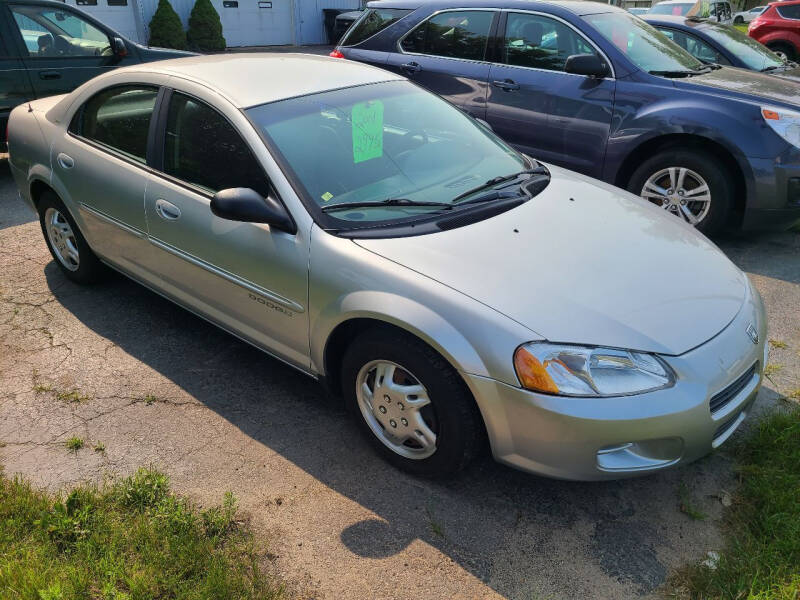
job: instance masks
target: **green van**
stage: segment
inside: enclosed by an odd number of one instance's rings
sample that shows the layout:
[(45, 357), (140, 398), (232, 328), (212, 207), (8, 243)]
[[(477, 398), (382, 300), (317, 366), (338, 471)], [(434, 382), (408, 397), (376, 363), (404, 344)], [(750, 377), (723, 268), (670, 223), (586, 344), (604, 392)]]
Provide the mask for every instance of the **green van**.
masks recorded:
[(30, 99), (66, 93), (93, 77), (117, 67), (187, 55), (192, 53), (173, 50), (144, 47), (127, 39), (80, 10), (57, 1), (43, 0), (0, 0), (0, 142), (4, 147), (7, 118), (14, 107)]

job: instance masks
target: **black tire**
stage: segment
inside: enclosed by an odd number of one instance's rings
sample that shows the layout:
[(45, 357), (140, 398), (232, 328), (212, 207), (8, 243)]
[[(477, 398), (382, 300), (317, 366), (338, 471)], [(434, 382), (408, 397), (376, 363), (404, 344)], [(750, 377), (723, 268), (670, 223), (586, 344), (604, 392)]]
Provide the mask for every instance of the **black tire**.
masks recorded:
[(739, 16), (738, 16), (734, 18), (734, 24), (743, 24), (744, 22), (744, 21), (743, 17)]
[[(71, 215), (59, 197), (51, 191), (42, 192), (38, 205), (40, 226), (46, 243), (55, 262), (67, 278), (79, 284), (92, 284), (103, 280), (108, 275), (108, 269), (98, 258), (91, 249)], [(69, 268), (63, 263), (50, 238), (45, 221), (49, 209), (53, 209), (62, 215), (71, 229), (74, 239), (74, 245), (77, 249), (79, 258), (76, 270)]]
[[(342, 392), (349, 409), (353, 412), (363, 433), (378, 452), (389, 462), (399, 468), (418, 476), (436, 478), (453, 476), (465, 468), (483, 447), (484, 435), (483, 423), (473, 398), (458, 374), (447, 361), (432, 348), (417, 338), (398, 330), (378, 327), (364, 332), (355, 338), (344, 354), (342, 365)], [(376, 360), (391, 361), (405, 369), (424, 386), (431, 401), (432, 418), (435, 422), (436, 444), (433, 454), (425, 458), (408, 458), (397, 453), (386, 445), (371, 429), (360, 408), (356, 391), (358, 376), (362, 368)]]
[(797, 60), (797, 53), (795, 50), (794, 46), (787, 42), (772, 42), (766, 45), (772, 51), (784, 55), (788, 61), (793, 61)]
[(645, 182), (652, 176), (663, 170), (672, 167), (683, 167), (695, 172), (704, 179), (710, 189), (711, 201), (708, 212), (695, 227), (707, 235), (719, 232), (727, 223), (734, 203), (734, 193), (729, 170), (718, 160), (694, 150), (683, 150), (676, 147), (671, 149), (666, 149), (645, 160), (634, 172), (628, 181), (627, 190), (641, 196)]

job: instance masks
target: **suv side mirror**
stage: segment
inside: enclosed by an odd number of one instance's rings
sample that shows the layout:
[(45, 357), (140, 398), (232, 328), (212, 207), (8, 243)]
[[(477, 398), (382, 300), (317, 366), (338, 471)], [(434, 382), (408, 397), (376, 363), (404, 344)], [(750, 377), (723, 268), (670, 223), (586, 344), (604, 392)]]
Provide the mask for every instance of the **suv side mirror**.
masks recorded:
[(597, 78), (603, 78), (609, 74), (609, 67), (600, 57), (594, 54), (578, 54), (567, 57), (564, 68), (565, 72), (580, 75)]
[(281, 203), (271, 196), (263, 197), (253, 189), (247, 188), (229, 188), (216, 193), (211, 200), (210, 207), (213, 214), (223, 219), (235, 221), (266, 224), (291, 234), (296, 233), (297, 229), (291, 217)]
[(112, 40), (112, 47), (114, 55), (120, 58), (124, 57), (128, 55), (128, 50), (125, 43), (123, 39), (119, 37), (114, 37)]

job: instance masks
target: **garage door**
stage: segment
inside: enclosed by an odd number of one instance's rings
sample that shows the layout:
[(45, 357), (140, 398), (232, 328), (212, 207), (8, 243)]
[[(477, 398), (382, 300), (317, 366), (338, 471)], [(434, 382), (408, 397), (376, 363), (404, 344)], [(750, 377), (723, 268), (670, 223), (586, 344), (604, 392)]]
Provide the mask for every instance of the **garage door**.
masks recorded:
[(294, 37), (293, 11), (292, 0), (211, 0), (220, 15), (223, 26), (223, 32), (228, 46), (252, 46), (292, 44)]
[(131, 40), (141, 42), (137, 30), (134, 9), (134, 0), (66, 0), (66, 4), (77, 6), (104, 24)]

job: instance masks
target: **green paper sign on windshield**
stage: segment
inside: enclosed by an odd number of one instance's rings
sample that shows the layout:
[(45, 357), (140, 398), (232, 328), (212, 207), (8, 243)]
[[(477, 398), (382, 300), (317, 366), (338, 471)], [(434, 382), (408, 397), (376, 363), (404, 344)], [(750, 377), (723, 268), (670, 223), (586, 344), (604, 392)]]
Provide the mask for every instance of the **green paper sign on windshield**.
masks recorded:
[(353, 160), (355, 164), (382, 156), (383, 142), (383, 113), (384, 107), (381, 101), (368, 102), (355, 104), (352, 109), (351, 115), (353, 150)]

